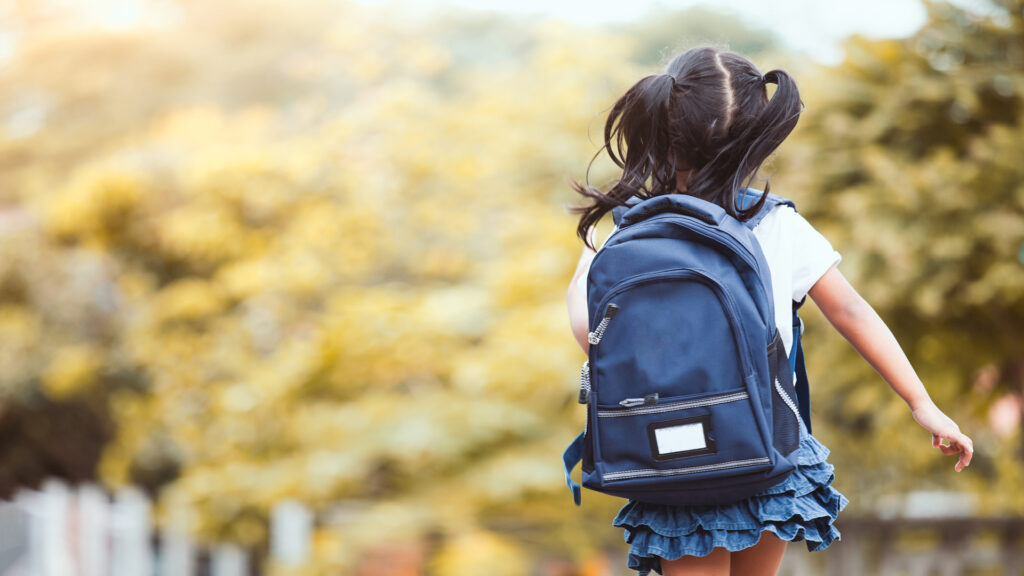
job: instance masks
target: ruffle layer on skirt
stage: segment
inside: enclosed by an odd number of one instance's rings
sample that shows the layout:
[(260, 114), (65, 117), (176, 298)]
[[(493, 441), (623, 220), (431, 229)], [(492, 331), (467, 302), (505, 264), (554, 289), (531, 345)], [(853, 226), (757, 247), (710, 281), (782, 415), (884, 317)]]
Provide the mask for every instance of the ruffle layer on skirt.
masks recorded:
[(661, 558), (673, 560), (685, 555), (706, 556), (717, 546), (736, 552), (757, 544), (763, 531), (769, 531), (786, 541), (805, 541), (809, 551), (823, 550), (841, 536), (833, 524), (838, 514), (848, 503), (847, 498), (830, 486), (834, 479), (833, 466), (826, 461), (830, 451), (808, 433), (801, 422), (798, 468), (785, 480), (747, 499), (729, 505), (677, 506), (643, 503), (630, 500), (619, 512), (612, 525), (625, 528), (625, 541), (631, 544), (628, 561), (629, 567), (643, 574), (653, 570), (661, 574)]

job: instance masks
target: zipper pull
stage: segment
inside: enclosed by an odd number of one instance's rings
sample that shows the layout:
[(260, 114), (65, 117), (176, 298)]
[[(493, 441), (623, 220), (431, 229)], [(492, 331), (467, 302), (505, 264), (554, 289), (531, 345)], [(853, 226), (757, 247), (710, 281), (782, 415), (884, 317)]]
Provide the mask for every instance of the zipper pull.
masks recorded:
[(627, 398), (619, 402), (620, 406), (628, 408), (645, 405), (654, 405), (658, 403), (659, 397), (658, 393), (652, 393), (654, 394), (649, 394), (641, 398)]
[(590, 332), (588, 335), (588, 341), (590, 345), (598, 345), (609, 323), (615, 316), (619, 310), (619, 306), (611, 302), (607, 307), (604, 317), (594, 331)]
[(580, 378), (580, 388), (578, 402), (581, 404), (588, 404), (591, 392), (589, 361), (585, 361), (581, 367)]

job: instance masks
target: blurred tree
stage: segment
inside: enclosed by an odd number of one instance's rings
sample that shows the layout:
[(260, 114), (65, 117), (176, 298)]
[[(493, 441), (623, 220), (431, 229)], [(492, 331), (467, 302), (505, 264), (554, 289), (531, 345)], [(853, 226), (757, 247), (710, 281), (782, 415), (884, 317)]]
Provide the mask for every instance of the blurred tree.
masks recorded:
[(849, 39), (843, 64), (802, 81), (808, 108), (782, 170), (792, 189), (803, 191), (799, 207), (845, 255), (842, 269), (891, 326), (937, 401), (975, 435), (978, 451), (968, 477), (953, 479), (945, 469), (952, 464), (934, 457), (925, 432), (891, 435), (893, 427), (915, 427), (902, 403), (884, 387), (863, 385), (876, 378), (867, 364), (849, 354), (848, 347), (834, 338), (814, 355), (816, 381), (823, 393), (817, 409), (842, 464), (863, 467), (852, 492), (867, 496), (919, 487), (923, 481), (951, 488), (977, 483), (989, 510), (1024, 507), (1018, 490), (996, 480), (1019, 477), (1005, 468), (1022, 466), (1020, 459), (1010, 459), (979, 416), (993, 398), (1024, 392), (1024, 195), (1024, 100), (1024, 5), (1018, 0), (993, 2), (991, 15), (984, 17), (949, 4), (928, 2), (928, 22), (910, 38), (895, 40)]
[[(571, 220), (558, 204), (570, 200), (562, 181), (592, 149), (583, 135), (595, 112), (634, 75), (629, 69), (605, 70), (601, 62), (631, 48), (617, 38), (580, 38), (567, 25), (532, 23), (511, 59), (504, 44), (473, 52), (472, 20), (413, 21), (393, 11), (326, 1), (298, 7), (273, 1), (235, 15), (231, 3), (173, 5), (172, 17), (118, 31), (38, 23), (0, 76), (3, 109), (18, 115), (15, 91), (48, 107), (34, 129), (4, 133), (0, 148), (24, 160), (4, 164), (5, 193), (28, 210), (31, 238), (11, 250), (3, 303), (12, 309), (5, 336), (4, 400), (14, 410), (58, 398), (95, 399), (107, 407), (118, 429), (101, 462), (102, 477), (112, 485), (134, 482), (167, 492), (167, 501), (197, 506), (201, 534), (257, 546), (266, 541), (266, 511), (283, 498), (297, 497), (336, 519), (323, 530), (345, 545), (318, 547), (323, 564), (350, 567), (386, 533), (398, 544), (436, 532), (439, 573), (458, 573), (476, 566), (474, 541), (499, 549), (510, 571), (520, 573), (528, 547), (579, 555), (620, 536), (613, 530), (594, 535), (583, 526), (610, 517), (617, 502), (597, 497), (578, 515), (564, 491), (557, 455), (583, 421), (572, 397), (579, 354), (566, 327), (563, 294), (577, 251)], [(496, 23), (480, 33), (514, 34), (515, 26)], [(327, 513), (341, 502), (356, 515)], [(510, 538), (495, 532), (546, 535)], [(29, 257), (46, 264), (33, 271)]]
[(103, 393), (84, 398), (81, 391), (98, 389), (97, 381), (123, 382), (127, 375), (119, 369), (110, 350), (115, 329), (110, 317), (110, 291), (103, 289), (110, 278), (100, 256), (83, 251), (63, 249), (49, 240), (29, 210), (10, 208), (0, 210), (0, 391), (0, 498), (8, 497), (20, 486), (36, 486), (53, 474), (78, 481), (94, 477), (97, 458), (112, 433)]

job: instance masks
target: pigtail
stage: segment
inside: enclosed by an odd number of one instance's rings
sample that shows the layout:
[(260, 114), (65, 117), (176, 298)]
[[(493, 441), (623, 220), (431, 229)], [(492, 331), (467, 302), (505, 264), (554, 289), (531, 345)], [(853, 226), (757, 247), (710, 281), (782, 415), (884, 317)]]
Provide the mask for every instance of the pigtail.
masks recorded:
[[(668, 123), (668, 112), (671, 106), (675, 89), (675, 80), (669, 73), (644, 77), (632, 87), (613, 105), (604, 128), (604, 144), (588, 165), (586, 184), (570, 183), (573, 191), (593, 201), (589, 206), (572, 208), (572, 212), (581, 213), (576, 234), (591, 248), (587, 236), (587, 230), (614, 207), (622, 205), (632, 196), (644, 198), (675, 191), (675, 160), (670, 150)], [(589, 185), (589, 172), (594, 160), (604, 149), (615, 164), (622, 169), (622, 175), (606, 193)]]
[[(719, 205), (734, 218), (745, 221), (758, 213), (766, 202), (771, 183), (766, 181), (764, 193), (753, 205), (737, 205), (743, 190), (750, 187), (763, 163), (795, 128), (803, 106), (795, 81), (784, 70), (776, 69), (762, 75), (750, 61), (737, 54), (704, 46), (691, 49), (673, 59), (666, 69), (668, 73), (643, 77), (613, 105), (605, 126), (603, 148), (623, 173), (606, 193), (586, 184), (570, 183), (573, 190), (592, 201), (590, 205), (571, 209), (581, 215), (576, 233), (589, 246), (586, 231), (611, 209), (624, 204), (632, 196), (644, 198), (676, 191), (676, 168), (684, 166), (691, 174), (684, 192)], [(778, 86), (770, 99), (766, 94), (769, 82)]]
[[(763, 163), (794, 129), (803, 106), (795, 82), (786, 72), (776, 69), (762, 75), (749, 65), (748, 69), (739, 64), (740, 57), (726, 53), (722, 58), (731, 73), (729, 82), (733, 100), (732, 121), (719, 141), (704, 137), (702, 147), (716, 152), (698, 171), (689, 190), (692, 194), (720, 205), (732, 216), (740, 220), (746, 220), (755, 215), (764, 207), (771, 183), (766, 181), (763, 193), (753, 205), (740, 205), (743, 190), (750, 187)], [(775, 93), (768, 100), (766, 88), (767, 83), (778, 84)]]
[[(795, 82), (789, 74), (782, 70), (775, 68), (762, 76), (764, 86), (772, 82), (778, 86), (771, 98), (758, 114), (745, 132), (749, 134), (748, 138), (738, 138), (741, 141), (750, 139), (735, 171), (732, 186), (734, 196), (732, 206), (736, 206), (735, 201), (742, 189), (748, 187), (756, 177), (761, 165), (781, 144), (795, 128), (804, 106)], [(758, 213), (767, 197), (770, 189), (770, 182), (766, 180), (763, 195), (754, 205), (744, 209), (736, 209), (738, 219), (744, 220)], [(744, 174), (749, 174), (744, 184), (743, 179)]]

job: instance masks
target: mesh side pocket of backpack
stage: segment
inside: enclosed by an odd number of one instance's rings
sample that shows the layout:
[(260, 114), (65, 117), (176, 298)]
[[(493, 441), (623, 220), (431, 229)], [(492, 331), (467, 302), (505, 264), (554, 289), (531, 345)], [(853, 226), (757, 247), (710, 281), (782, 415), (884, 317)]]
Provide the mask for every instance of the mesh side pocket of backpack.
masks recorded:
[(771, 389), (773, 421), (773, 446), (784, 455), (789, 455), (799, 446), (799, 412), (788, 359), (785, 353), (785, 348), (780, 336), (776, 335), (775, 339), (768, 349), (771, 383)]
[(772, 406), (773, 414), (773, 443), (775, 448), (784, 455), (790, 454), (799, 446), (799, 434), (798, 409), (792, 387), (788, 391), (777, 377), (773, 382)]

